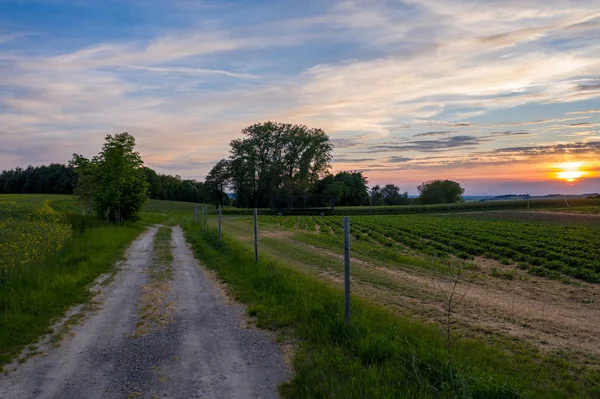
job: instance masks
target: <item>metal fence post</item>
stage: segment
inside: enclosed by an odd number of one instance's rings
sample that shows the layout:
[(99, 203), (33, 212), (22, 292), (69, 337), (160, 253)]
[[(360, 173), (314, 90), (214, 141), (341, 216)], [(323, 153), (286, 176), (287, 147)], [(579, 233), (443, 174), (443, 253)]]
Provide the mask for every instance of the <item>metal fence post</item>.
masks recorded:
[(345, 323), (348, 324), (350, 323), (350, 228), (349, 217), (345, 215), (344, 220), (344, 281), (345, 303)]
[(254, 208), (254, 239), (255, 259), (255, 263), (258, 264), (258, 239), (257, 220), (257, 208)]
[(222, 207), (219, 207), (218, 214), (218, 236), (219, 242), (221, 239), (221, 227), (222, 211)]

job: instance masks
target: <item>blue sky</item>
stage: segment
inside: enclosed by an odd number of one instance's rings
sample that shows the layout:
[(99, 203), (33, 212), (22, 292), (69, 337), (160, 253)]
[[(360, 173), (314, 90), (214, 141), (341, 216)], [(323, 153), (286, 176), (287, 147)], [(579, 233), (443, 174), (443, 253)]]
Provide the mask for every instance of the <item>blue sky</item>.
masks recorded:
[[(0, 2), (0, 169), (54, 162), (66, 162), (74, 152), (92, 156), (99, 150), (105, 134), (128, 131), (134, 135), (146, 164), (161, 172), (201, 179), (218, 159), (227, 156), (228, 144), (246, 125), (269, 120), (303, 124), (324, 129), (336, 144), (334, 170), (363, 169), (372, 183), (392, 183), (413, 194), (421, 181), (447, 177), (461, 182), (470, 194), (600, 192), (600, 1), (534, 0), (275, 1), (5, 0)], [(557, 181), (553, 176), (567, 162), (581, 162), (585, 177), (573, 182)]]

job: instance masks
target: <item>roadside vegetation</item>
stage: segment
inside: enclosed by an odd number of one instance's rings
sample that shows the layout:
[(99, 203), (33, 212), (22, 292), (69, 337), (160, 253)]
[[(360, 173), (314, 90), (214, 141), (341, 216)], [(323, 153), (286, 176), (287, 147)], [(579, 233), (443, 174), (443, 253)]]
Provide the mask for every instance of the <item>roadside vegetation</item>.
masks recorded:
[(53, 210), (53, 201), (57, 201), (59, 207), (79, 209), (72, 197), (47, 199), (42, 196), (24, 196), (0, 195), (0, 366), (7, 363), (26, 346), (33, 343), (48, 330), (52, 322), (60, 318), (69, 307), (89, 300), (88, 286), (101, 274), (112, 271), (127, 244), (135, 238), (144, 228), (141, 224), (129, 224), (118, 227), (107, 227), (101, 224), (86, 226), (76, 222), (72, 224), (71, 219), (79, 220), (80, 214), (67, 214)]
[(281, 387), (283, 397), (339, 397), (442, 398), (446, 397), (499, 398), (523, 397), (532, 398), (586, 398), (600, 395), (600, 377), (594, 372), (555, 357), (549, 357), (534, 351), (505, 351), (477, 339), (456, 339), (449, 345), (448, 336), (436, 325), (401, 317), (366, 300), (354, 299), (352, 305), (352, 323), (348, 326), (344, 325), (343, 292), (325, 282), (264, 256), (259, 264), (254, 264), (251, 252), (226, 234), (220, 243), (213, 228), (204, 234), (201, 227), (189, 223), (184, 226), (187, 238), (192, 244), (198, 257), (209, 267), (217, 271), (222, 279), (227, 282), (235, 298), (248, 304), (248, 313), (257, 317), (257, 326), (277, 331), (281, 337), (292, 337), (297, 341), (294, 359), (295, 375), (291, 382)]

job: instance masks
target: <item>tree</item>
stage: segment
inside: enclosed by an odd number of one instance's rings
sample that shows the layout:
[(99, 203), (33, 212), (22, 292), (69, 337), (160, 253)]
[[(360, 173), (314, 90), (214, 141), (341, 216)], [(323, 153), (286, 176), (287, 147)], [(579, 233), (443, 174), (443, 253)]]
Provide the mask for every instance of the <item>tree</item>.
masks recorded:
[(73, 168), (78, 177), (73, 193), (78, 197), (78, 201), (87, 209), (89, 215), (93, 209), (93, 196), (95, 185), (95, 171), (96, 165), (86, 158), (81, 155), (73, 154), (73, 158), (69, 162), (69, 166)]
[(321, 129), (310, 129), (303, 125), (295, 125), (272, 122), (266, 122), (247, 127), (241, 131), (245, 137), (231, 141), (230, 147), (229, 168), (232, 189), (235, 190), (237, 206), (267, 207), (275, 196), (308, 196), (316, 182), (325, 175), (330, 166), (332, 146), (327, 135)]
[(72, 167), (54, 163), (49, 165), (35, 166), (29, 166), (25, 169), (18, 167), (12, 170), (5, 170), (0, 173), (0, 193), (34, 193), (71, 194), (77, 180), (77, 176)]
[(407, 192), (401, 194), (399, 187), (393, 184), (387, 184), (382, 190), (381, 188), (381, 193), (383, 196), (384, 203), (387, 205), (403, 205), (408, 204), (409, 201)]
[(344, 206), (352, 206), (369, 205), (368, 181), (360, 171), (342, 171), (335, 175), (329, 175), (322, 179), (316, 184), (314, 192), (316, 197), (320, 199), (321, 203), (325, 204), (329, 204), (330, 199), (334, 197), (335, 205)]
[(425, 182), (418, 186), (419, 195), (418, 202), (422, 204), (454, 203), (463, 201), (462, 195), (465, 190), (461, 187), (459, 183), (449, 180), (434, 180), (432, 181)]
[(91, 161), (95, 164), (93, 174), (94, 178), (93, 205), (98, 216), (111, 218), (116, 221), (125, 220), (136, 220), (148, 197), (148, 184), (143, 168), (143, 162), (138, 152), (134, 152), (135, 144), (135, 138), (125, 131), (124, 133), (113, 135), (107, 135), (101, 153)]
[(370, 193), (371, 206), (380, 206), (384, 204), (384, 196), (382, 192), (381, 193), (381, 189), (380, 185), (375, 185), (377, 186), (372, 187)]
[(225, 159), (221, 159), (210, 171), (206, 177), (204, 185), (210, 198), (215, 205), (219, 205), (222, 207), (227, 197), (225, 190), (229, 183), (230, 179), (230, 162)]

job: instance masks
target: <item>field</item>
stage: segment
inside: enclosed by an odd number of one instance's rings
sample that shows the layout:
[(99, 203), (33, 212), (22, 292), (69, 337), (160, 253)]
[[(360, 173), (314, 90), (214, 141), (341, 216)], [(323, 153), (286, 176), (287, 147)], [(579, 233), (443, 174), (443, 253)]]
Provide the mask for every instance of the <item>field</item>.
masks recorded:
[[(475, 214), (464, 217), (449, 216), (443, 217), (406, 215), (402, 217), (360, 216), (352, 219), (351, 232), (354, 239), (378, 247), (394, 248), (398, 252), (417, 251), (422, 254), (440, 258), (446, 258), (453, 255), (459, 258), (472, 260), (477, 257), (500, 261), (504, 265), (514, 265), (535, 275), (557, 278), (573, 277), (594, 283), (600, 283), (600, 237), (599, 230), (585, 226), (479, 220)], [(340, 217), (267, 217), (264, 222), (307, 231), (325, 230), (335, 237), (341, 236), (344, 220)]]
[(254, 264), (252, 218), (243, 214), (223, 217), (223, 241), (217, 239), (214, 207), (210, 207), (208, 232), (193, 222), (194, 204), (150, 200), (139, 223), (114, 228), (86, 218), (71, 196), (0, 196), (3, 279), (0, 283), (0, 360), (3, 364), (47, 330), (48, 326), (74, 304), (89, 301), (88, 285), (102, 273), (111, 272), (127, 244), (149, 224), (181, 224), (199, 259), (225, 282), (232, 297), (247, 304), (247, 310), (259, 327), (273, 330), (280, 341), (293, 352), (294, 379), (281, 387), (282, 397), (366, 397), (579, 398), (600, 397), (600, 316), (599, 301), (600, 217), (587, 209), (569, 208), (571, 213), (509, 210), (482, 212), (351, 216), (351, 248), (352, 324), (346, 327), (343, 321), (343, 218), (339, 216), (279, 216), (266, 214), (259, 217), (259, 264)]
[[(456, 214), (379, 216), (351, 216), (351, 270), (353, 295), (400, 315), (436, 325), (456, 339), (481, 339), (507, 353), (564, 365), (562, 384), (567, 384), (570, 367), (583, 375), (596, 374), (600, 363), (600, 327), (598, 272), (600, 220), (596, 215), (538, 212), (495, 211)], [(342, 216), (277, 216), (265, 215), (259, 217), (259, 252), (262, 259), (276, 261), (335, 287), (341, 287), (343, 280), (343, 257)], [(223, 219), (223, 231), (249, 250), (253, 248), (252, 220), (245, 216), (230, 216)]]

